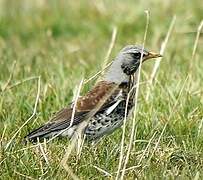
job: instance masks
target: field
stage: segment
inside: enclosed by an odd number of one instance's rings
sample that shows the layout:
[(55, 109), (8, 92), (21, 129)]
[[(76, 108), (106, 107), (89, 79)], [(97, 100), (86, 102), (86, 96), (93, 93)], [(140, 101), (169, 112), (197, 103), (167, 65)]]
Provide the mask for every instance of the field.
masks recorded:
[[(188, 1), (180, 0), (163, 1), (159, 0), (155, 1), (105, 0), (91, 1), (18, 0), (0, 0), (0, 7), (0, 179), (69, 179), (78, 177), (82, 179), (121, 179), (172, 179), (203, 179), (203, 55), (203, 37), (201, 29), (201, 22), (203, 18), (203, 4), (201, 0)], [(159, 52), (168, 32), (170, 36), (165, 44), (163, 57), (154, 80), (150, 85), (150, 78), (156, 61), (151, 61), (142, 65), (136, 120), (135, 131), (129, 158), (125, 170), (117, 174), (121, 149), (122, 127), (109, 136), (105, 137), (96, 144), (85, 143), (79, 157), (73, 151), (66, 164), (72, 169), (73, 175), (60, 165), (70, 141), (66, 139), (55, 139), (51, 142), (34, 145), (30, 143), (26, 145), (22, 143), (22, 139), (28, 132), (46, 122), (52, 114), (70, 103), (82, 78), (88, 79), (102, 69), (109, 46), (111, 42), (112, 34), (117, 29), (116, 39), (108, 61), (109, 63), (121, 48), (128, 44), (143, 44), (144, 34), (146, 34), (145, 48)], [(125, 160), (129, 145), (133, 118), (127, 121), (125, 140), (123, 150)], [(86, 92), (95, 84), (96, 78), (83, 86), (81, 94)], [(149, 13), (149, 19), (148, 29), (146, 30), (147, 16), (146, 9)]]

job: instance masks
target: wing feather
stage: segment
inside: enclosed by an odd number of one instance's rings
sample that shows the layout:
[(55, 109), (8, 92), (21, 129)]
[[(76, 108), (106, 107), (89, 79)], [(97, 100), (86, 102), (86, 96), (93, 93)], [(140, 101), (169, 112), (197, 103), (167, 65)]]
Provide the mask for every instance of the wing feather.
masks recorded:
[[(115, 89), (116, 85), (115, 83), (107, 83), (103, 81), (101, 81), (90, 91), (84, 96), (79, 98), (77, 102), (76, 107), (74, 118), (72, 126), (79, 124), (81, 122), (87, 118), (89, 118), (89, 116), (88, 116), (93, 109), (97, 107), (101, 100), (105, 98), (105, 96), (109, 96), (109, 92), (113, 90), (112, 95), (110, 93), (110, 97), (99, 107), (98, 111), (102, 111), (106, 109), (115, 103), (114, 98), (110, 98), (115, 96), (119, 93), (119, 89)], [(57, 133), (69, 127), (71, 122), (71, 117), (73, 112), (73, 108), (63, 108), (63, 109), (56, 113), (54, 117), (47, 123), (39, 128), (30, 133), (25, 137), (29, 139), (29, 140), (34, 141), (38, 138), (42, 138), (51, 136), (53, 133)]]

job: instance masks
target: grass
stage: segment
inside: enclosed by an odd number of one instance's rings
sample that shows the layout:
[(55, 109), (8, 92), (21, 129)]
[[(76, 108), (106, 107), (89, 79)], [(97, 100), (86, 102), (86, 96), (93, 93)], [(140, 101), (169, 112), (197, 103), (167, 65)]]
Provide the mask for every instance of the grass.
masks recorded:
[[(191, 60), (198, 27), (203, 17), (202, 12), (203, 8), (201, 0), (189, 1), (129, 1), (55, 1), (9, 1), (1, 0), (0, 13), (0, 118), (0, 138), (1, 142), (0, 151), (0, 179), (59, 179), (70, 178), (68, 172), (61, 167), (60, 163), (70, 142), (66, 139), (58, 139), (40, 147), (32, 147), (32, 144), (25, 145), (21, 143), (22, 138), (30, 131), (44, 123), (55, 112), (69, 103), (72, 99), (75, 88), (83, 77), (90, 77), (101, 69), (107, 52), (114, 26), (118, 28), (117, 38), (111, 56), (111, 60), (125, 44), (142, 43), (146, 24), (146, 9), (150, 11), (150, 20), (146, 43), (146, 47), (151, 50), (158, 51), (167, 33), (172, 17), (176, 15), (176, 22), (166, 47), (163, 60), (160, 65), (156, 79), (150, 90), (149, 98), (145, 99), (148, 89), (146, 84), (141, 85), (139, 94), (136, 132), (125, 175), (125, 179), (203, 179), (203, 155), (203, 76), (202, 72), (203, 42), (202, 33), (200, 33), (197, 49), (191, 66)], [(96, 145), (85, 143), (80, 158), (73, 153), (68, 162), (69, 167), (73, 169), (74, 174), (83, 179), (114, 179), (118, 168), (122, 130), (120, 129), (111, 135), (104, 138)], [(6, 150), (6, 147), (12, 137), (27, 119), (32, 115), (37, 95), (38, 83), (37, 76), (41, 76), (39, 98), (35, 115), (19, 132)], [(146, 82), (150, 77), (154, 63), (152, 61), (143, 65), (141, 81)], [(130, 137), (131, 119), (127, 123), (126, 141), (124, 145), (124, 154), (126, 154)], [(91, 88), (95, 81), (91, 81), (82, 90), (83, 94)], [(107, 177), (104, 172), (112, 175)]]

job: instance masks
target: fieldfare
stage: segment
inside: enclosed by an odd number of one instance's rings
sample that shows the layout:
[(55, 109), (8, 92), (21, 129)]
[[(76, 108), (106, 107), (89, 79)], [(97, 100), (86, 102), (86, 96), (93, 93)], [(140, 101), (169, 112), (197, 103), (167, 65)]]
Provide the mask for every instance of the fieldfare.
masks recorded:
[[(160, 57), (162, 56), (160, 54), (151, 52), (138, 45), (128, 45), (122, 49), (113, 61), (111, 65), (104, 75), (102, 80), (97, 83), (93, 89), (89, 91), (85, 96), (79, 97), (77, 101), (74, 109), (73, 109), (74, 103), (68, 107), (64, 108), (56, 114), (54, 118), (53, 118), (44, 125), (35, 130), (27, 135), (25, 138), (34, 143), (38, 139), (49, 138), (58, 135), (72, 137), (81, 123), (84, 121), (88, 120), (86, 127), (84, 127), (83, 132), (88, 140), (97, 140), (103, 136), (112, 133), (116, 129), (122, 126), (125, 116), (129, 116), (130, 112), (133, 108), (134, 104), (134, 96), (136, 89), (134, 87), (134, 92), (129, 96), (129, 92), (132, 88), (132, 85), (137, 83), (136, 82), (140, 62), (142, 58), (142, 63), (148, 59)], [(126, 107), (126, 101), (128, 96), (128, 102)], [(74, 110), (74, 117), (72, 117), (73, 111)]]

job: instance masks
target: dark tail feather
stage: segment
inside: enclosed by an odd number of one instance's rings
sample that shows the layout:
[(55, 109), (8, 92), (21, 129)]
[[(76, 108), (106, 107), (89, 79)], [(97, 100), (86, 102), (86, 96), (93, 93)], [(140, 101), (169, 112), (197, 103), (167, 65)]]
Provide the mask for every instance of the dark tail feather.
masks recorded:
[[(37, 142), (39, 138), (39, 140), (46, 138), (52, 137), (63, 130), (64, 130), (69, 127), (70, 123), (69, 113), (67, 116), (67, 111), (66, 108), (64, 112), (64, 110), (53, 119), (56, 121), (51, 121), (48, 123), (42, 126), (28, 134), (25, 138), (27, 141), (36, 142)], [(75, 115), (74, 120), (72, 126), (76, 125), (81, 122), (81, 121), (87, 113), (81, 112), (76, 114)], [(66, 116), (64, 116), (64, 113), (66, 113)]]
[(41, 140), (45, 138), (48, 138), (52, 136), (54, 132), (54, 131), (51, 127), (56, 123), (49, 123), (45, 125), (44, 125), (33, 131), (24, 137), (25, 140), (28, 141), (33, 142), (37, 142), (39, 138), (40, 141)]

